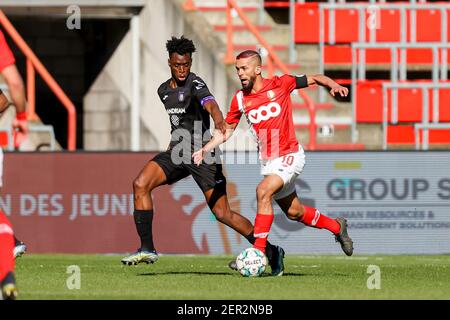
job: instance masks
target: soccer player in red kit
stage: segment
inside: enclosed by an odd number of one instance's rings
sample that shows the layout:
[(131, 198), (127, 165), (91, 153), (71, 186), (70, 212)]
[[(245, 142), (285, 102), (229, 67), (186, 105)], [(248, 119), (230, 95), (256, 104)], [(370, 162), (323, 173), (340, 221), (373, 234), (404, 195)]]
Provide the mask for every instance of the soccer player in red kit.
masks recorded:
[[(13, 54), (5, 39), (4, 35), (0, 29), (0, 74), (4, 79), (8, 87), (9, 93), (16, 110), (16, 118), (13, 122), (14, 138), (14, 144), (17, 148), (25, 139), (28, 133), (28, 126), (26, 116), (26, 102), (25, 89), (22, 78), (15, 64), (15, 59)], [(14, 257), (21, 257), (26, 251), (26, 245), (21, 241), (15, 238)], [(0, 115), (10, 105), (5, 95), (0, 91)], [(1, 180), (3, 168), (3, 153), (1, 148), (0, 151), (0, 187), (3, 185)]]
[[(17, 291), (13, 269), (14, 271), (15, 247), (15, 239), (11, 224), (6, 217), (4, 213), (0, 211), (0, 298), (7, 299), (15, 299), (17, 296)], [(9, 105), (9, 101), (0, 89), (0, 113), (4, 111)], [(1, 186), (2, 168), (3, 154), (0, 147), (0, 188)]]
[(210, 142), (193, 154), (194, 162), (200, 165), (205, 154), (227, 140), (232, 134), (244, 113), (253, 133), (257, 137), (261, 167), (261, 173), (264, 177), (257, 187), (257, 212), (254, 225), (254, 236), (256, 240), (253, 246), (263, 252), (274, 217), (272, 199), (274, 199), (289, 219), (301, 222), (308, 226), (321, 229), (327, 229), (332, 233), (346, 255), (350, 256), (353, 252), (353, 243), (347, 232), (347, 221), (343, 218), (332, 219), (321, 213), (318, 209), (303, 205), (297, 196), (295, 186), (295, 180), (302, 171), (305, 164), (305, 156), (303, 148), (297, 141), (293, 124), (292, 109), (290, 94), (294, 90), (316, 84), (328, 87), (333, 96), (338, 93), (342, 96), (347, 96), (348, 89), (341, 86), (328, 77), (322, 75), (308, 76), (304, 75), (298, 76), (284, 75), (280, 77), (276, 76), (270, 79), (263, 78), (261, 74), (261, 57), (256, 51), (248, 50), (239, 54), (236, 58), (236, 69), (243, 88), (233, 97), (230, 109), (225, 120), (227, 129), (225, 134), (216, 130)]
[(0, 210), (0, 293), (0, 298), (3, 297), (3, 299), (15, 299), (17, 296), (17, 290), (15, 282), (14, 273), (14, 260), (15, 260), (13, 252), (15, 243), (13, 231), (10, 223), (4, 214)]

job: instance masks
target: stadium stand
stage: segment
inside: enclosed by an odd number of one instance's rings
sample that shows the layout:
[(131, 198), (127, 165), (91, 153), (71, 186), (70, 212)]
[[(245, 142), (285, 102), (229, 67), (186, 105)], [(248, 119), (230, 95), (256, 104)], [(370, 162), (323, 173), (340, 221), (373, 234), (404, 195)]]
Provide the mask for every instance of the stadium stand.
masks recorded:
[[(450, 35), (448, 20), (450, 5), (444, 2), (427, 1), (335, 1), (265, 1), (263, 6), (253, 3), (244, 9), (246, 14), (251, 14), (257, 30), (268, 39), (273, 51), (282, 58), (291, 73), (299, 72), (304, 73), (315, 72), (332, 75), (339, 83), (351, 87), (352, 100), (348, 101), (336, 101), (327, 96), (324, 90), (306, 90), (316, 103), (314, 112), (309, 111), (309, 117), (326, 114), (326, 121), (320, 116), (316, 119), (316, 123), (332, 125), (336, 129), (351, 130), (351, 143), (363, 143), (367, 149), (377, 149), (386, 146), (383, 140), (361, 140), (357, 131), (373, 125), (382, 130), (383, 116), (383, 84), (401, 83), (407, 87), (399, 89), (386, 89), (386, 93), (389, 97), (386, 108), (391, 111), (393, 103), (397, 106), (394, 120), (388, 127), (392, 134), (391, 127), (410, 126), (409, 132), (414, 132), (414, 124), (419, 123), (423, 124), (423, 102), (419, 97), (421, 90), (414, 87), (418, 82), (446, 82), (448, 70), (447, 66), (449, 59), (447, 52), (446, 42)], [(446, 106), (447, 88), (429, 89), (429, 102), (438, 113), (429, 112), (433, 124), (449, 121)], [(293, 28), (291, 41), (295, 43), (294, 49), (291, 45), (286, 45), (285, 38), (268, 35), (278, 29), (274, 14), (261, 18), (262, 9), (269, 13), (274, 10), (284, 10), (289, 12), (289, 22)], [(403, 148), (407, 145), (414, 147), (415, 141), (414, 134), (405, 135), (402, 139), (396, 139), (399, 135), (389, 134), (386, 144)], [(244, 38), (234, 33), (232, 40), (234, 47), (234, 53), (245, 48), (257, 48), (258, 44), (249, 45), (250, 38)], [(432, 135), (440, 137), (435, 139), (430, 137), (430, 143), (450, 143), (450, 137), (446, 138), (446, 130), (436, 129)], [(306, 129), (308, 123), (317, 129), (317, 124), (300, 116), (294, 116), (298, 130)], [(195, 1), (203, 4), (198, 8), (204, 12), (218, 11), (226, 12), (226, 2), (220, 7), (205, 6), (206, 1)], [(269, 72), (280, 73), (276, 64), (263, 66)], [(301, 101), (296, 101), (297, 112), (306, 110)], [(346, 109), (350, 119), (342, 122)], [(300, 132), (301, 140), (305, 140), (305, 134)], [(238, 19), (234, 18), (233, 23), (239, 25)], [(240, 30), (250, 29), (241, 25)], [(221, 30), (227, 30), (225, 23)], [(426, 72), (420, 76), (418, 71)], [(396, 47), (394, 54), (392, 47)], [(296, 56), (300, 59), (291, 59)]]
[[(343, 71), (348, 71), (341, 81), (352, 83), (352, 107), (354, 117), (352, 123), (352, 141), (358, 141), (357, 128), (360, 124), (377, 126), (383, 122), (383, 149), (388, 146), (401, 147), (409, 146), (418, 148), (416, 141), (430, 125), (429, 143), (446, 148), (450, 143), (450, 136), (446, 128), (448, 121), (448, 90), (445, 86), (448, 76), (448, 41), (450, 30), (448, 22), (450, 6), (447, 2), (425, 1), (405, 1), (401, 2), (377, 1), (359, 1), (355, 3), (348, 1), (330, 1), (326, 2), (298, 1), (295, 5), (295, 43), (300, 46), (311, 44), (318, 45), (320, 49), (319, 69), (321, 73)], [(427, 104), (420, 94), (427, 90)], [(425, 71), (426, 76), (415, 74), (418, 70)], [(318, 101), (324, 102), (324, 96), (322, 91)], [(427, 105), (433, 107), (426, 112)], [(381, 77), (379, 71), (385, 71)], [(384, 110), (387, 114), (383, 120)]]

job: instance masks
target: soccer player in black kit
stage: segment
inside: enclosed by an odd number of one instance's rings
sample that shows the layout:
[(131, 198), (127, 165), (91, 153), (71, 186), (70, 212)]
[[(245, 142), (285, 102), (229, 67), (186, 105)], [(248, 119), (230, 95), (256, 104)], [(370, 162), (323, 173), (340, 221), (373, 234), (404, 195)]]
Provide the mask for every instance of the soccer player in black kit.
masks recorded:
[[(171, 141), (167, 150), (160, 153), (147, 163), (133, 182), (134, 204), (134, 219), (137, 231), (141, 241), (141, 247), (133, 254), (122, 259), (122, 263), (126, 265), (135, 265), (139, 263), (155, 263), (159, 258), (154, 246), (152, 233), (153, 207), (151, 192), (160, 185), (171, 184), (191, 175), (203, 193), (207, 203), (217, 220), (232, 228), (246, 238), (252, 245), (255, 241), (253, 234), (253, 226), (249, 220), (238, 213), (231, 210), (227, 197), (226, 188), (226, 179), (222, 172), (222, 164), (218, 162), (210, 164), (202, 163), (198, 166), (194, 164), (191, 157), (194, 151), (204, 146), (209, 140), (210, 116), (212, 117), (216, 129), (224, 131), (224, 119), (218, 105), (203, 79), (190, 72), (192, 61), (192, 53), (196, 50), (192, 41), (182, 36), (181, 38), (173, 37), (167, 41), (166, 46), (169, 56), (168, 64), (171, 71), (171, 78), (160, 85), (158, 89), (158, 94), (170, 118), (171, 124)], [(284, 253), (283, 248), (267, 243), (266, 252), (273, 275), (277, 276), (283, 273), (284, 267), (283, 261)]]

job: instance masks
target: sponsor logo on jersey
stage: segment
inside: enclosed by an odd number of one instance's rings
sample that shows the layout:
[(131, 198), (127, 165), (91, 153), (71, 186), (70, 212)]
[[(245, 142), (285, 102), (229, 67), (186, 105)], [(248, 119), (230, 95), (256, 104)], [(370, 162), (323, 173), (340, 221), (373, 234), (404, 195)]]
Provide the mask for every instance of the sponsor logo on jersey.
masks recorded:
[(185, 114), (186, 112), (187, 111), (183, 108), (170, 108), (172, 109), (167, 109), (167, 112), (169, 115), (174, 114)]
[(281, 113), (281, 107), (278, 103), (274, 102), (270, 102), (267, 106), (262, 106), (257, 109), (250, 110), (248, 113), (248, 117), (251, 123), (256, 124), (262, 121), (265, 121), (271, 118), (276, 117)]

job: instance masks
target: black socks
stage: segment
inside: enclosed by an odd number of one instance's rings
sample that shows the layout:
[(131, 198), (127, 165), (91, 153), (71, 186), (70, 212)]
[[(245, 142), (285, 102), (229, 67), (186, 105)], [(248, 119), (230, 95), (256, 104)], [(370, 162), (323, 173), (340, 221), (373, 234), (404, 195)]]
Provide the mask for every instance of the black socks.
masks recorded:
[(141, 240), (141, 250), (147, 251), (151, 251), (155, 250), (153, 242), (152, 228), (153, 214), (153, 210), (134, 210), (133, 214), (137, 232)]

